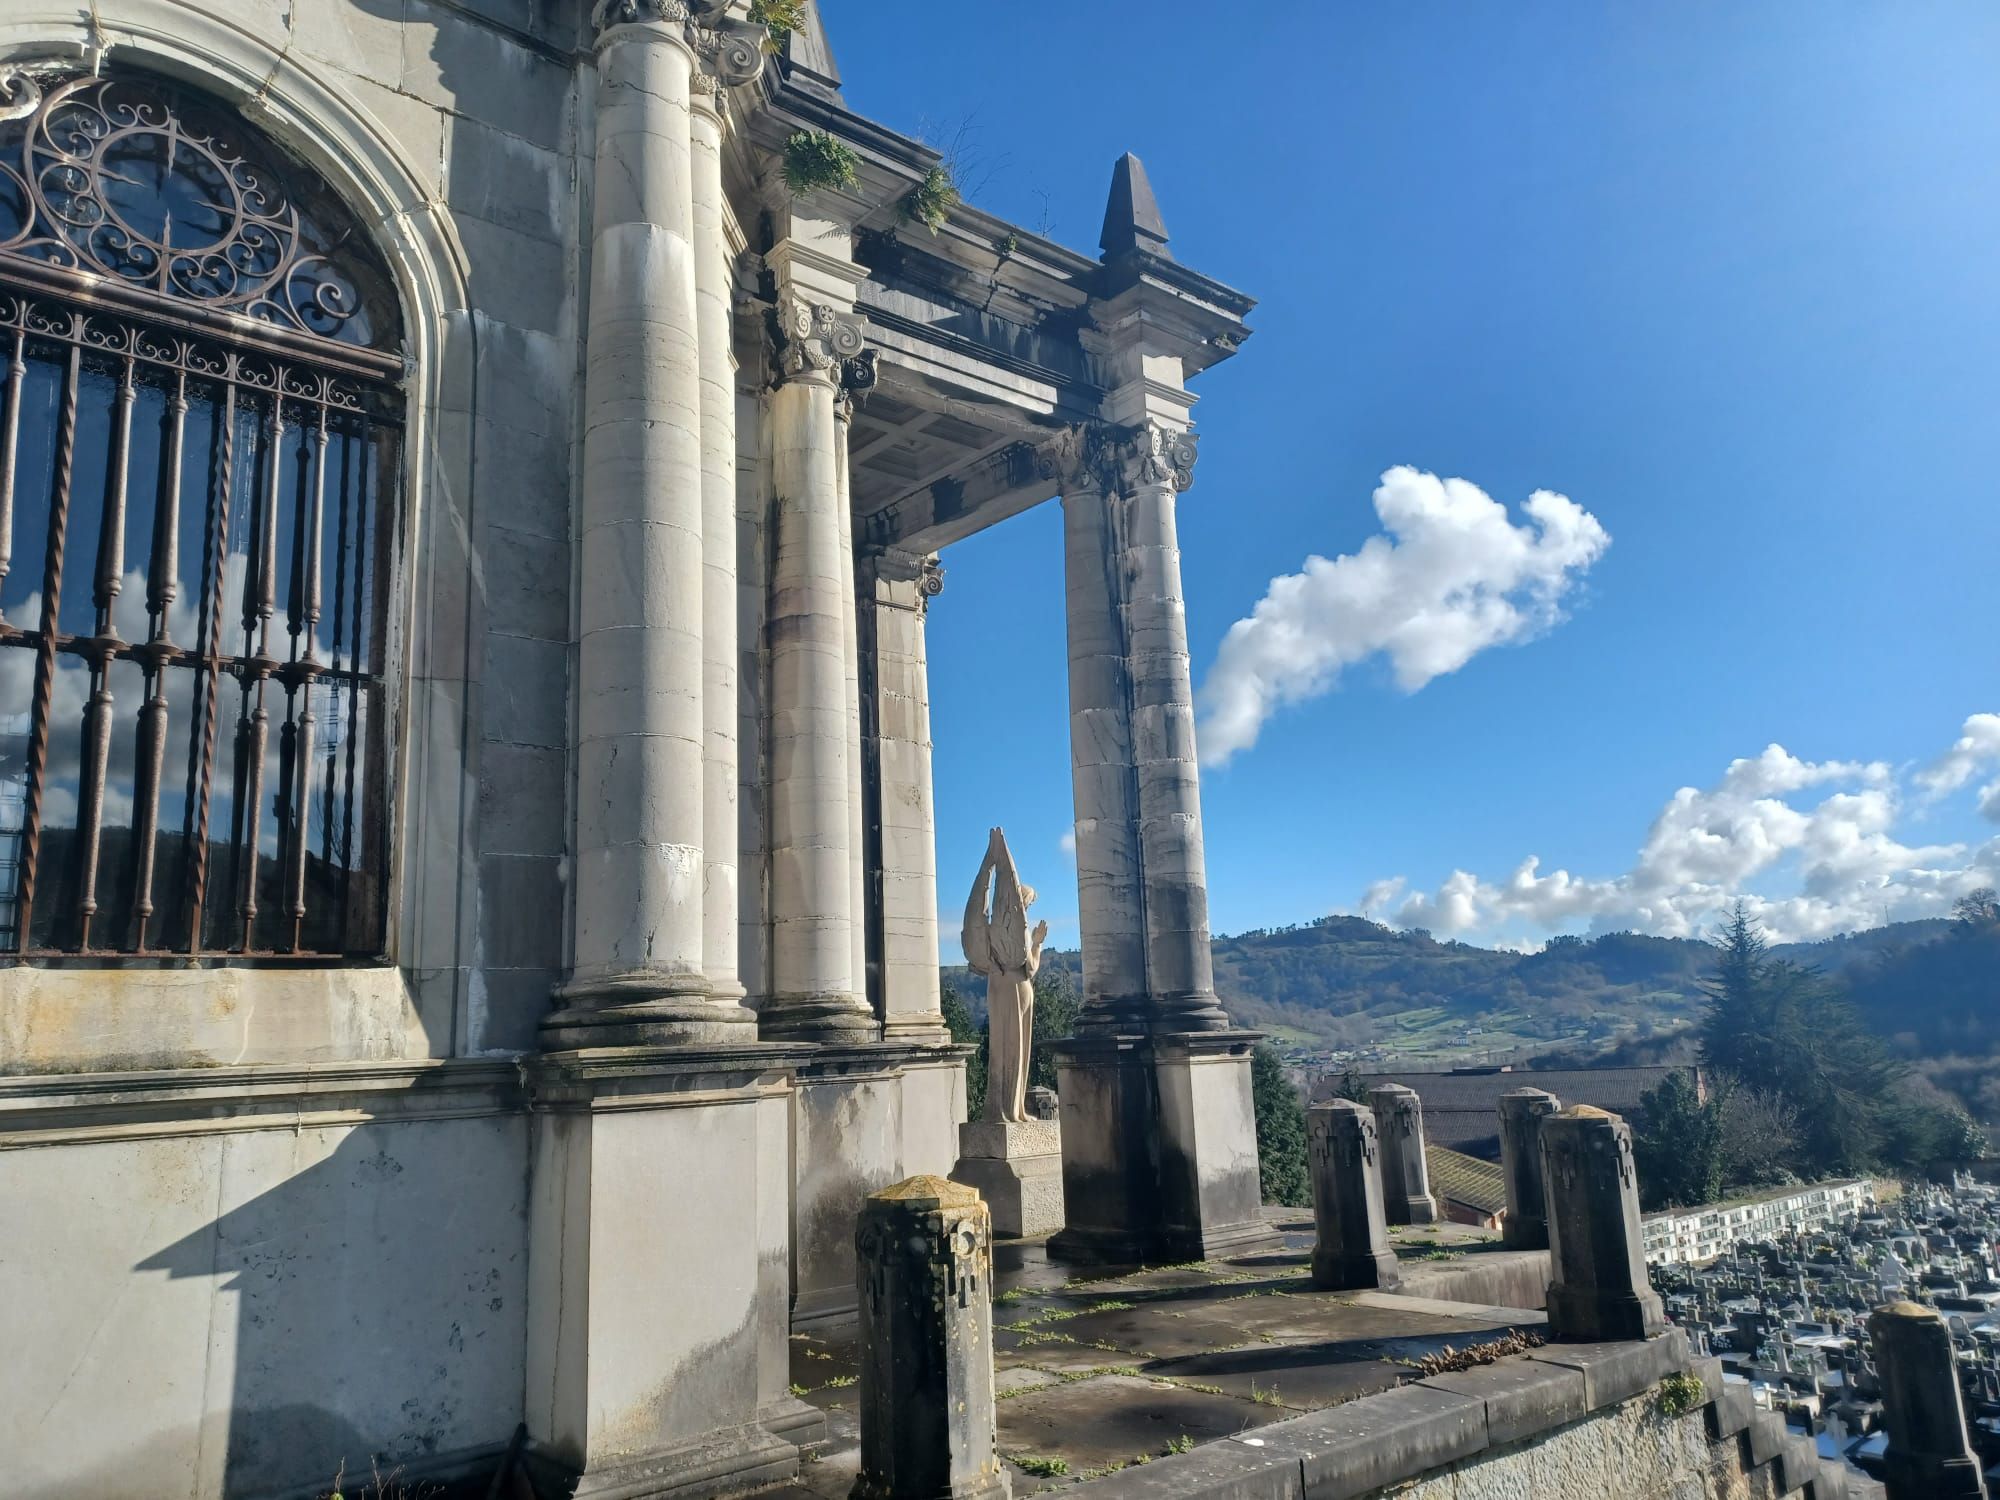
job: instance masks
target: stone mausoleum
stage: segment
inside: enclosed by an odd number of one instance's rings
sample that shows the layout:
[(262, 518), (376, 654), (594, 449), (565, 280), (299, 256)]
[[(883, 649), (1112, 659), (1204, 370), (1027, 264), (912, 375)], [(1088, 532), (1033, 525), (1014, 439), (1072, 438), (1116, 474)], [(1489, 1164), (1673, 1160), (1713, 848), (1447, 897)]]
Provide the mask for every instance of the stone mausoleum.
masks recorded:
[(1048, 499), (1062, 501), (1085, 1016), (1061, 1063), (1066, 1257), (1188, 1259), (1245, 1249), (1261, 1236), (1246, 1044), (1214, 999), (1175, 508), (1195, 465), (1189, 380), (1239, 348), (1250, 300), (1176, 262), (1143, 168), (1118, 162), (1096, 258), (939, 197), (938, 154), (851, 111), (816, 13), (702, 0), (8, 0), (0, 24), (0, 946), (0, 1485), (12, 1500), (315, 1496), (377, 1459), (415, 1479), (488, 1473), (517, 1432), (544, 1487), (618, 1497), (727, 1493), (791, 1477), (824, 1418), (789, 1394), (790, 1336), (853, 1318), (855, 1217), (867, 1192), (955, 1161), (964, 1066), (940, 1019), (925, 624), (949, 544)]

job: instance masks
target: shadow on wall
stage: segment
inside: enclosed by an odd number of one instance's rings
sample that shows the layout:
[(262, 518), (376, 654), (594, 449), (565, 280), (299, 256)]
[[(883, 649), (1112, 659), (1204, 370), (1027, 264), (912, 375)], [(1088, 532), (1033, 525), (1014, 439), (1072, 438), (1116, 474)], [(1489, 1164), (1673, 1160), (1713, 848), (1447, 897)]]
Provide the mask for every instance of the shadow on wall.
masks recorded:
[[(109, 1317), (95, 1360), (115, 1363), (92, 1381), (102, 1398), (124, 1387), (134, 1392), (133, 1409), (105, 1413), (100, 1451), (115, 1455), (46, 1494), (122, 1500), (186, 1493), (244, 1497), (329, 1489), (343, 1467), (350, 1483), (370, 1471), (450, 1469), (503, 1447), (521, 1414), (527, 1248), (523, 1124), (518, 1115), (332, 1129), (210, 1135), (199, 1158), (202, 1189), (229, 1205), (212, 1221), (141, 1260), (132, 1270), (207, 1285), (192, 1293), (152, 1290), (135, 1299), (145, 1316)], [(151, 1434), (130, 1447), (113, 1437), (150, 1426)]]

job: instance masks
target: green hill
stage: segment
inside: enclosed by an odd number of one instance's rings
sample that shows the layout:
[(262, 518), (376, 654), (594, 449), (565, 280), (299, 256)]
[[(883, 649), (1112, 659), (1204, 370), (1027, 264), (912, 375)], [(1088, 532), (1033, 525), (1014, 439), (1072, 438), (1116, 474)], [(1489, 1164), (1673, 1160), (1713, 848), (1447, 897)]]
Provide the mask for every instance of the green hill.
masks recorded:
[[(1509, 1060), (1553, 1052), (1584, 1056), (1616, 1048), (1629, 1060), (1647, 1060), (1671, 1047), (1701, 1005), (1700, 983), (1713, 966), (1713, 951), (1706, 942), (1617, 932), (1588, 939), (1561, 936), (1533, 955), (1488, 949), (1346, 916), (1331, 916), (1302, 926), (1251, 931), (1214, 940), (1215, 979), (1219, 995), (1238, 1023), (1267, 1031), (1300, 1060), (1337, 1051), (1379, 1051), (1405, 1064)], [(1938, 921), (1902, 924), (1816, 943), (1781, 946), (1773, 954), (1856, 976), (1931, 948), (1953, 925)], [(976, 1009), (983, 1009), (983, 982), (961, 967), (944, 973)], [(1050, 952), (1044, 964), (1076, 977), (1080, 958), (1073, 952)], [(1909, 1029), (1885, 1013), (1876, 1023), (1887, 1034)]]

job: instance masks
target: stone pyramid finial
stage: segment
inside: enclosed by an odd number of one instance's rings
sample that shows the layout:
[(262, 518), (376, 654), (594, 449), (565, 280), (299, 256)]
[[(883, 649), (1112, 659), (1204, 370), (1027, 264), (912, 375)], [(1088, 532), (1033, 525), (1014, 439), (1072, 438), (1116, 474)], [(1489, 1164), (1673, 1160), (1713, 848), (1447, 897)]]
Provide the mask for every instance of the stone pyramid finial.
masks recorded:
[(1117, 161), (1101, 234), (1101, 249), (1107, 261), (1138, 250), (1170, 259), (1167, 231), (1143, 163), (1129, 151)]

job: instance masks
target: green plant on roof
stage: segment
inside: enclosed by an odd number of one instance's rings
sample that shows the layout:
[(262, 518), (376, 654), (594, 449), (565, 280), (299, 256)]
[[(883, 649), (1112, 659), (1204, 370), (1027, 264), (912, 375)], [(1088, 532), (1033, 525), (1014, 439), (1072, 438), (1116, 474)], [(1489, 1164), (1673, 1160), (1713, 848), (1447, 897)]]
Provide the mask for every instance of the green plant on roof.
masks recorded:
[(1195, 1445), (1193, 1439), (1186, 1434), (1182, 1434), (1167, 1444), (1167, 1451), (1172, 1454), (1183, 1454), (1191, 1451)]
[(946, 168), (941, 165), (932, 167), (921, 182), (901, 200), (901, 211), (906, 220), (924, 225), (933, 236), (942, 228), (950, 212), (960, 202), (960, 193)]
[(795, 196), (818, 190), (854, 189), (858, 184), (859, 158), (851, 149), (828, 133), (820, 131), (798, 131), (786, 143), (783, 167), (784, 182)]
[(791, 33), (802, 28), (806, 20), (806, 0), (752, 0), (749, 11), (750, 20), (765, 27), (767, 35), (763, 45), (766, 51), (773, 54), (781, 52)]
[(1017, 1467), (1034, 1476), (1048, 1478), (1061, 1477), (1068, 1474), (1069, 1466), (1066, 1460), (1060, 1456), (1016, 1455), (1010, 1459)]

